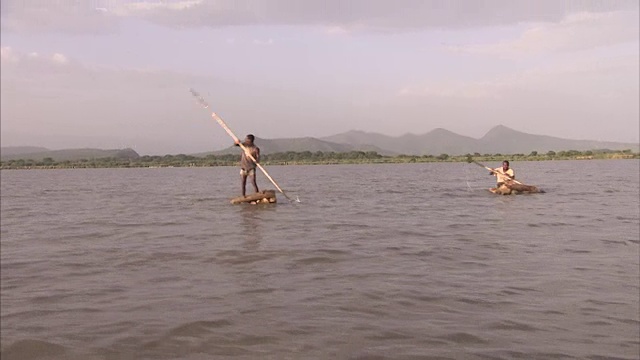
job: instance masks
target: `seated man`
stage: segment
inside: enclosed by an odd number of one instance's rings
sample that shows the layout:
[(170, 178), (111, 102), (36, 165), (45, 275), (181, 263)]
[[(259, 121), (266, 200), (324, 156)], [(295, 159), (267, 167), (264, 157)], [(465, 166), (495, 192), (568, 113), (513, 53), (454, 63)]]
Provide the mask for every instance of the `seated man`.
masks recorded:
[(514, 170), (510, 168), (509, 161), (505, 160), (502, 163), (502, 167), (493, 169), (489, 174), (496, 176), (496, 182), (497, 180), (496, 188), (492, 189), (493, 191), (502, 193), (503, 194), (510, 194), (511, 190), (508, 186), (511, 182), (511, 180), (515, 179), (515, 175)]

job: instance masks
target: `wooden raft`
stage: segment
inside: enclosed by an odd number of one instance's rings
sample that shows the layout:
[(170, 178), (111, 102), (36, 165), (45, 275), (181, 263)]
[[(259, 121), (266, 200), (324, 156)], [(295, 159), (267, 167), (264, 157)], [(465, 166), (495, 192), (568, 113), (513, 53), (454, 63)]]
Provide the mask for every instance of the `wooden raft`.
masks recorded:
[(277, 202), (275, 190), (263, 190), (263, 191), (245, 196), (242, 196), (231, 199), (231, 204), (238, 204), (245, 203), (256, 204), (275, 203)]

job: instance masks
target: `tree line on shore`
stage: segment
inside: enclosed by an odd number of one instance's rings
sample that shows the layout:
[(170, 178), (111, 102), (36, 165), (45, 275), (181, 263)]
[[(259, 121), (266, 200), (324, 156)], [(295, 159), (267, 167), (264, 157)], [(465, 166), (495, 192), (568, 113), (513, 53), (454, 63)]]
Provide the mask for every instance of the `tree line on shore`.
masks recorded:
[[(501, 161), (506, 159), (512, 161), (576, 160), (603, 159), (640, 159), (640, 153), (635, 153), (630, 150), (615, 151), (607, 150), (579, 151), (570, 150), (564, 151), (540, 153), (533, 151), (529, 154), (482, 154), (478, 153), (461, 155), (406, 155), (384, 156), (374, 151), (326, 152), (319, 151), (315, 152), (306, 151), (300, 152), (289, 151), (262, 155), (260, 163), (264, 165), (300, 165), (335, 164), (392, 163), (456, 162), (467, 162), (472, 159), (476, 161)], [(237, 166), (240, 154), (209, 155), (201, 157), (182, 154), (175, 155), (153, 156), (147, 155), (134, 158), (123, 158), (111, 157), (88, 159), (57, 161), (50, 157), (39, 160), (23, 159), (0, 161), (0, 169), (60, 168), (133, 168), (166, 167), (200, 167), (223, 166)]]

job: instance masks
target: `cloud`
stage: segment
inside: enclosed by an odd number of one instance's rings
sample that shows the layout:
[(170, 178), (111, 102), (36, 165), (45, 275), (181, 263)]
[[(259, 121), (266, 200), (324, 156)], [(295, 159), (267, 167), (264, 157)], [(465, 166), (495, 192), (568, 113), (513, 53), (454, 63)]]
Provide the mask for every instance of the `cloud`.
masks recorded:
[(506, 101), (514, 96), (514, 92), (521, 93), (525, 92), (540, 94), (551, 97), (555, 96), (566, 97), (583, 98), (599, 101), (617, 99), (622, 99), (628, 102), (627, 107), (635, 101), (640, 95), (640, 85), (637, 81), (640, 76), (640, 57), (636, 55), (610, 58), (593, 58), (563, 62), (557, 62), (548, 66), (533, 68), (496, 78), (490, 81), (448, 82), (441, 82), (417, 86), (413, 85), (403, 87), (396, 93), (400, 97), (410, 97), (468, 99)]
[(530, 25), (517, 39), (491, 44), (460, 46), (447, 46), (448, 50), (465, 53), (493, 55), (504, 57), (513, 57), (546, 53), (578, 51), (591, 49), (599, 47), (631, 42), (638, 42), (640, 29), (638, 18), (638, 13), (618, 11), (602, 13), (583, 12), (568, 15), (558, 23), (538, 23)]
[(398, 92), (398, 96), (436, 97), (467, 99), (500, 99), (503, 95), (501, 90), (505, 87), (505, 83), (493, 82), (477, 82), (467, 83), (453, 82), (449, 83), (445, 82), (438, 82), (440, 83), (431, 84), (427, 86), (408, 86), (404, 87)]
[(325, 31), (326, 33), (332, 35), (340, 35), (344, 34), (349, 33), (349, 30), (346, 28), (342, 26), (330, 26), (325, 29)]
[(639, 5), (637, 0), (623, 0), (603, 2), (584, 0), (540, 0), (533, 2), (529, 0), (486, 0), (482, 1), (442, 0), (349, 0), (302, 1), (296, 0), (155, 0), (131, 2), (127, 0), (100, 0), (73, 2), (33, 2), (28, 5), (22, 0), (2, 0), (2, 28), (14, 31), (82, 31), (86, 32), (107, 31), (118, 25), (118, 19), (124, 17), (137, 17), (168, 26), (193, 27), (214, 27), (256, 25), (293, 25), (326, 27), (330, 31), (399, 31), (440, 28), (455, 29), (539, 22), (556, 22), (573, 13), (587, 12), (592, 13), (627, 11), (637, 14)]
[(274, 43), (273, 39), (269, 38), (268, 40), (264, 40), (254, 39), (253, 42), (254, 44), (259, 45), (273, 45)]
[[(122, 11), (122, 9), (127, 9), (131, 11), (139, 11), (162, 10), (185, 10), (201, 4), (204, 0), (188, 0), (184, 1), (144, 1), (129, 3), (113, 8), (117, 11)], [(110, 8), (106, 8), (107, 12)]]
[(590, 1), (571, 1), (539, 0), (534, 3), (524, 0), (455, 1), (443, 0), (401, 0), (392, 2), (385, 0), (353, 0), (346, 2), (339, 0), (329, 0), (318, 2), (303, 2), (296, 0), (251, 0), (239, 2), (235, 1), (203, 1), (178, 12), (165, 8), (154, 13), (151, 19), (160, 23), (184, 26), (209, 26), (214, 27), (232, 25), (302, 25), (325, 26), (331, 29), (355, 29), (385, 31), (391, 31), (395, 29), (462, 28), (505, 25), (526, 22), (539, 22), (558, 21), (569, 14), (582, 11), (597, 12), (620, 10), (638, 10), (638, 2), (631, 0), (608, 2), (606, 6)]
[(19, 58), (18, 54), (15, 53), (12, 48), (7, 46), (8, 47), (1, 47), (0, 50), (0, 58), (2, 62), (15, 62), (19, 61), (20, 58)]
[(55, 63), (60, 64), (64, 64), (68, 63), (67, 57), (62, 54), (58, 53), (56, 53), (52, 55), (51, 60)]
[[(42, 55), (37, 52), (22, 53), (14, 50), (8, 46), (0, 48), (1, 54), (1, 60), (4, 65), (17, 64), (23, 66), (31, 66), (32, 69), (39, 66), (42, 68), (48, 68), (52, 65), (65, 65), (69, 63), (68, 59), (64, 54), (56, 53), (49, 55)], [(6, 71), (11, 71), (12, 67), (5, 67)]]
[(33, 33), (55, 31), (66, 33), (101, 33), (114, 30), (118, 26), (119, 20), (116, 16), (104, 11), (104, 8), (92, 6), (96, 1), (58, 1), (54, 2), (9, 0), (1, 1), (0, 24), (2, 31)]

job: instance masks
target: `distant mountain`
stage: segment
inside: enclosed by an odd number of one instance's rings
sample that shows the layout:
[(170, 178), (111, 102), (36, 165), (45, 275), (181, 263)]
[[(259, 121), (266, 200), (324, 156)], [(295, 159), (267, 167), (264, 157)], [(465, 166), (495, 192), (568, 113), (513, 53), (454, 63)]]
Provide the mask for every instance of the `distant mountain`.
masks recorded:
[[(86, 148), (82, 149), (49, 150), (45, 148), (31, 147), (2, 147), (0, 150), (0, 159), (3, 161), (23, 159), (28, 160), (40, 161), (46, 158), (51, 158), (55, 161), (71, 161), (85, 159), (93, 159), (111, 157), (122, 159), (135, 159), (139, 157), (138, 153), (132, 149), (115, 149), (107, 150)], [(40, 150), (34, 152), (34, 148)]]
[[(315, 152), (319, 151), (326, 152), (372, 151), (382, 154), (390, 152), (376, 146), (367, 144), (360, 145), (358, 144), (337, 143), (310, 137), (298, 138), (266, 139), (256, 137), (255, 142), (260, 149), (262, 154), (274, 153), (291, 151), (296, 152), (301, 152), (306, 151)], [(238, 154), (239, 149), (233, 145), (223, 150), (196, 154), (196, 156), (205, 156), (211, 154), (217, 155), (228, 154)]]
[(349, 144), (354, 147), (372, 146), (374, 144), (381, 149), (380, 153), (388, 152), (397, 154), (402, 153), (402, 149), (398, 150), (396, 144), (396, 138), (389, 136), (376, 133), (373, 133), (356, 130), (352, 130), (347, 132), (331, 136), (320, 138), (320, 140), (340, 144)]
[(573, 140), (541, 135), (535, 135), (517, 131), (502, 125), (498, 125), (485, 134), (482, 138), (478, 139), (460, 135), (444, 129), (436, 129), (421, 135), (407, 134), (397, 137), (359, 131), (351, 131), (323, 138), (321, 139), (338, 143), (346, 142), (363, 146), (367, 144), (374, 144), (388, 151), (411, 155), (437, 155), (445, 153), (451, 155), (463, 155), (469, 153), (493, 154), (498, 153), (506, 154), (538, 152), (576, 150), (582, 151), (607, 149), (612, 150), (621, 150), (630, 149), (634, 151), (640, 151), (640, 144), (634, 143), (603, 142), (588, 140)]
[(404, 135), (398, 138), (400, 142), (408, 145), (403, 152), (407, 154), (425, 155), (426, 154), (434, 155), (445, 154), (463, 154), (471, 152), (475, 147), (476, 140), (469, 137), (460, 135), (444, 129), (439, 128), (431, 131), (423, 135), (414, 135), (410, 134)]
[(0, 155), (4, 157), (5, 156), (20, 155), (51, 151), (48, 149), (43, 147), (29, 146), (16, 146), (14, 147), (4, 147), (0, 148)]
[[(580, 151), (593, 150), (624, 150), (629, 149), (635, 152), (640, 152), (640, 143), (605, 142), (589, 140), (573, 140), (543, 135), (535, 135), (517, 131), (502, 125), (498, 125), (489, 130), (482, 138), (478, 139), (460, 135), (440, 127), (422, 135), (408, 134), (396, 137), (360, 131), (352, 131), (321, 138), (314, 137), (270, 139), (256, 138), (256, 144), (260, 147), (262, 154), (292, 151), (293, 152), (316, 151), (329, 152), (374, 151), (383, 155), (432, 155), (436, 156), (441, 154), (460, 155), (477, 153), (484, 154), (514, 154), (519, 153), (528, 154), (534, 151), (545, 153), (551, 150), (558, 151), (576, 150)], [(40, 147), (1, 147), (0, 156), (3, 161), (14, 159), (24, 159), (41, 160), (48, 157), (58, 161), (112, 157), (134, 159), (140, 156), (132, 149), (101, 150), (97, 149), (82, 149), (50, 150)], [(193, 154), (195, 156), (238, 154), (240, 150), (233, 145), (223, 150)]]
[(572, 140), (549, 136), (528, 134), (514, 130), (502, 125), (498, 125), (485, 134), (479, 141), (479, 145), (483, 153), (501, 153), (505, 154), (524, 153), (528, 154), (532, 151), (547, 152), (551, 150), (556, 151), (576, 150), (578, 151), (611, 149), (612, 150), (621, 150), (630, 149), (638, 152), (640, 145), (631, 143), (605, 142), (589, 140)]
[(374, 133), (370, 133), (359, 131), (351, 131), (344, 133), (322, 138), (323, 140), (332, 141), (338, 143), (345, 142), (362, 146), (370, 144), (375, 144), (381, 148), (396, 154), (419, 155), (428, 154), (437, 155), (445, 153), (450, 154), (473, 152), (476, 147), (477, 140), (472, 138), (456, 134), (445, 129), (439, 128), (422, 135), (406, 134), (399, 137), (395, 137)]

